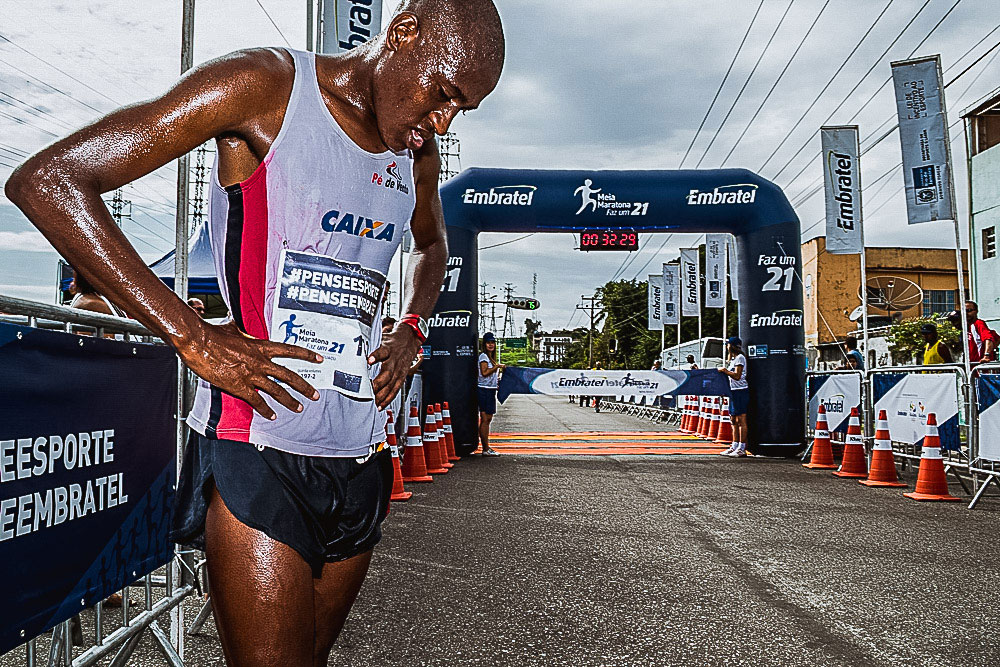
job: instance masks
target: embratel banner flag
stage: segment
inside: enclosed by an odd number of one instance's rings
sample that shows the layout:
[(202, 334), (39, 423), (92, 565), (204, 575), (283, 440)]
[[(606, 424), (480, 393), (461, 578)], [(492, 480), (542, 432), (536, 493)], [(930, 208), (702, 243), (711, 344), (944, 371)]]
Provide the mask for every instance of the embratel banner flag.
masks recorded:
[(736, 237), (729, 234), (727, 243), (728, 249), (728, 275), (732, 300), (739, 300), (739, 285), (738, 281), (739, 273), (739, 262), (737, 252)]
[(698, 248), (681, 248), (680, 253), (681, 297), (682, 301), (681, 316), (699, 316), (701, 306), (699, 262)]
[(940, 55), (891, 63), (898, 115), (908, 220), (909, 224), (956, 219), (950, 145), (940, 60)]
[(653, 330), (662, 330), (662, 325), (661, 313), (662, 305), (663, 280), (661, 275), (648, 275), (648, 329)]
[(831, 254), (859, 254), (863, 252), (862, 231), (862, 217), (858, 126), (821, 127), (822, 156), (826, 205), (826, 251)]
[(368, 41), (381, 30), (382, 3), (369, 0), (325, 0), (323, 7), (323, 31), (333, 43), (323, 43), (323, 53), (337, 53), (350, 50)]
[(678, 264), (671, 264), (663, 263), (662, 268), (663, 294), (662, 299), (662, 321), (663, 325), (675, 325), (679, 324), (679, 314), (680, 268)]
[(725, 308), (726, 272), (727, 234), (706, 234), (706, 269), (705, 292), (705, 307), (710, 308)]

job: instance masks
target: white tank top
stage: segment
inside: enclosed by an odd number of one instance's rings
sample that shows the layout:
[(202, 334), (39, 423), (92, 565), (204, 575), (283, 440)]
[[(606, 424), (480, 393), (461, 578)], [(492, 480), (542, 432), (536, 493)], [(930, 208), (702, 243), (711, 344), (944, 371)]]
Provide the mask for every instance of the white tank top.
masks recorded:
[(299, 345), (318, 351), (326, 360), (320, 365), (284, 359), (275, 360), (303, 374), (322, 394), (315, 402), (291, 392), (304, 405), (303, 413), (294, 413), (261, 393), (278, 417), (272, 422), (260, 416), (247, 404), (200, 380), (188, 425), (207, 437), (248, 442), (294, 453), (315, 456), (360, 457), (384, 440), (385, 416), (372, 401), (371, 382), (379, 369), (367, 367), (367, 354), (381, 343), (381, 307), (388, 266), (409, 224), (415, 203), (412, 153), (365, 152), (348, 137), (327, 109), (317, 83), (314, 53), (289, 50), (295, 65), (294, 82), (280, 130), (259, 168), (244, 182), (224, 188), (218, 182), (218, 164), (213, 168), (209, 212), (209, 230), (220, 290), (239, 329), (254, 337)]

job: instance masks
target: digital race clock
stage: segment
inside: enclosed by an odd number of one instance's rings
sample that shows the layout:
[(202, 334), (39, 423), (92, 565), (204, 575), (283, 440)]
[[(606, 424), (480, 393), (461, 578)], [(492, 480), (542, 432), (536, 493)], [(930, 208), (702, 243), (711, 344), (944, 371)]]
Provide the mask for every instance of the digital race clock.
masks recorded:
[(639, 249), (639, 240), (638, 233), (633, 230), (617, 230), (607, 229), (601, 230), (586, 231), (581, 233), (580, 250), (585, 251), (600, 251), (604, 250), (635, 251)]

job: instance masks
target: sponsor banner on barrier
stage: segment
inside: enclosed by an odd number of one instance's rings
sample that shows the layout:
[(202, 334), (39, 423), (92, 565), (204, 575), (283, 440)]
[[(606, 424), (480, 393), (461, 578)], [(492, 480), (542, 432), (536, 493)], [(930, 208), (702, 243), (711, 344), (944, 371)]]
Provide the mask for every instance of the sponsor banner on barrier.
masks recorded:
[(901, 373), (876, 373), (872, 375), (874, 409), (876, 416), (882, 408), (887, 412), (890, 434), (893, 441), (915, 444), (922, 442), (926, 432), (927, 415), (932, 412), (936, 415), (942, 448), (957, 451), (960, 447), (958, 424), (958, 392), (955, 375), (948, 373), (907, 374)]
[(979, 458), (994, 461), (1000, 461), (1000, 375), (983, 374), (976, 377), (976, 391), (979, 414)]
[(681, 315), (695, 317), (700, 315), (701, 302), (699, 256), (697, 248), (681, 248), (680, 253), (681, 299), (682, 303), (681, 310)]
[(382, 6), (380, 2), (372, 2), (372, 0), (324, 0), (323, 23), (336, 26), (334, 30), (324, 29), (325, 34), (335, 38), (336, 44), (323, 44), (323, 53), (336, 53), (350, 50), (368, 41), (374, 35), (379, 33), (381, 29)]
[(821, 127), (822, 159), (824, 177), (826, 212), (826, 250), (831, 254), (858, 254), (863, 253), (861, 192), (858, 130), (857, 126)]
[(662, 295), (662, 321), (663, 325), (677, 325), (679, 322), (679, 301), (680, 283), (679, 264), (669, 264), (663, 263), (662, 268), (663, 294)]
[(705, 308), (723, 308), (725, 304), (726, 280), (726, 260), (727, 234), (706, 234), (706, 265), (705, 288)]
[(815, 427), (818, 411), (818, 407), (822, 402), (826, 410), (828, 427), (830, 431), (846, 432), (851, 408), (861, 405), (861, 375), (834, 374), (826, 375), (810, 376), (807, 380), (809, 395), (809, 428)]
[(669, 394), (709, 395), (716, 396), (729, 394), (728, 379), (716, 370), (668, 371), (557, 370), (523, 367), (508, 367), (504, 371), (499, 384), (498, 398), (502, 403), (510, 394), (540, 394), (566, 396), (606, 396), (630, 398), (653, 397)]
[(167, 562), (173, 552), (168, 536), (174, 494), (175, 464), (177, 361), (171, 348), (86, 337), (0, 324), (0, 364), (4, 369), (4, 381), (0, 386), (0, 563), (6, 564), (8, 575), (0, 608), (0, 654), (69, 618)]
[(909, 224), (954, 219), (956, 215), (955, 209), (950, 144), (941, 70), (940, 55), (891, 63), (897, 110), (902, 155), (906, 205)]
[(647, 303), (648, 309), (648, 329), (653, 330), (662, 330), (662, 308), (663, 282), (662, 275), (648, 275)]

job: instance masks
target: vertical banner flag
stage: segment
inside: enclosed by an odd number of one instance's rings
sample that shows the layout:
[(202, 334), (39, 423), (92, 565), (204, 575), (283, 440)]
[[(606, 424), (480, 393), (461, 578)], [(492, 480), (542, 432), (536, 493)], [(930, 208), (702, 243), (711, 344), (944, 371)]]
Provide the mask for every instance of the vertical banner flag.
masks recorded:
[(821, 136), (826, 208), (826, 251), (831, 254), (859, 254), (863, 252), (862, 233), (862, 218), (858, 126), (821, 127)]
[(893, 62), (891, 66), (897, 106), (908, 219), (909, 224), (941, 220), (952, 220), (956, 218), (949, 136), (941, 69), (940, 55), (929, 57)]
[(701, 306), (699, 262), (698, 248), (683, 248), (680, 250), (681, 294), (682, 303), (681, 316), (699, 316)]
[(678, 309), (680, 286), (679, 264), (670, 264), (664, 263), (662, 266), (662, 280), (663, 284), (662, 307), (662, 325), (675, 325), (679, 324), (679, 313)]
[(728, 257), (728, 268), (731, 297), (734, 301), (739, 299), (739, 261), (737, 251), (736, 238), (732, 235), (728, 235), (727, 251)]
[(663, 283), (662, 275), (648, 275), (648, 329), (653, 330), (662, 330), (662, 305)]
[(710, 308), (721, 308), (725, 307), (726, 273), (727, 234), (706, 234), (706, 268), (705, 291), (705, 307)]
[(330, 54), (344, 52), (366, 42), (381, 31), (382, 2), (370, 0), (323, 0), (323, 29), (322, 52)]

